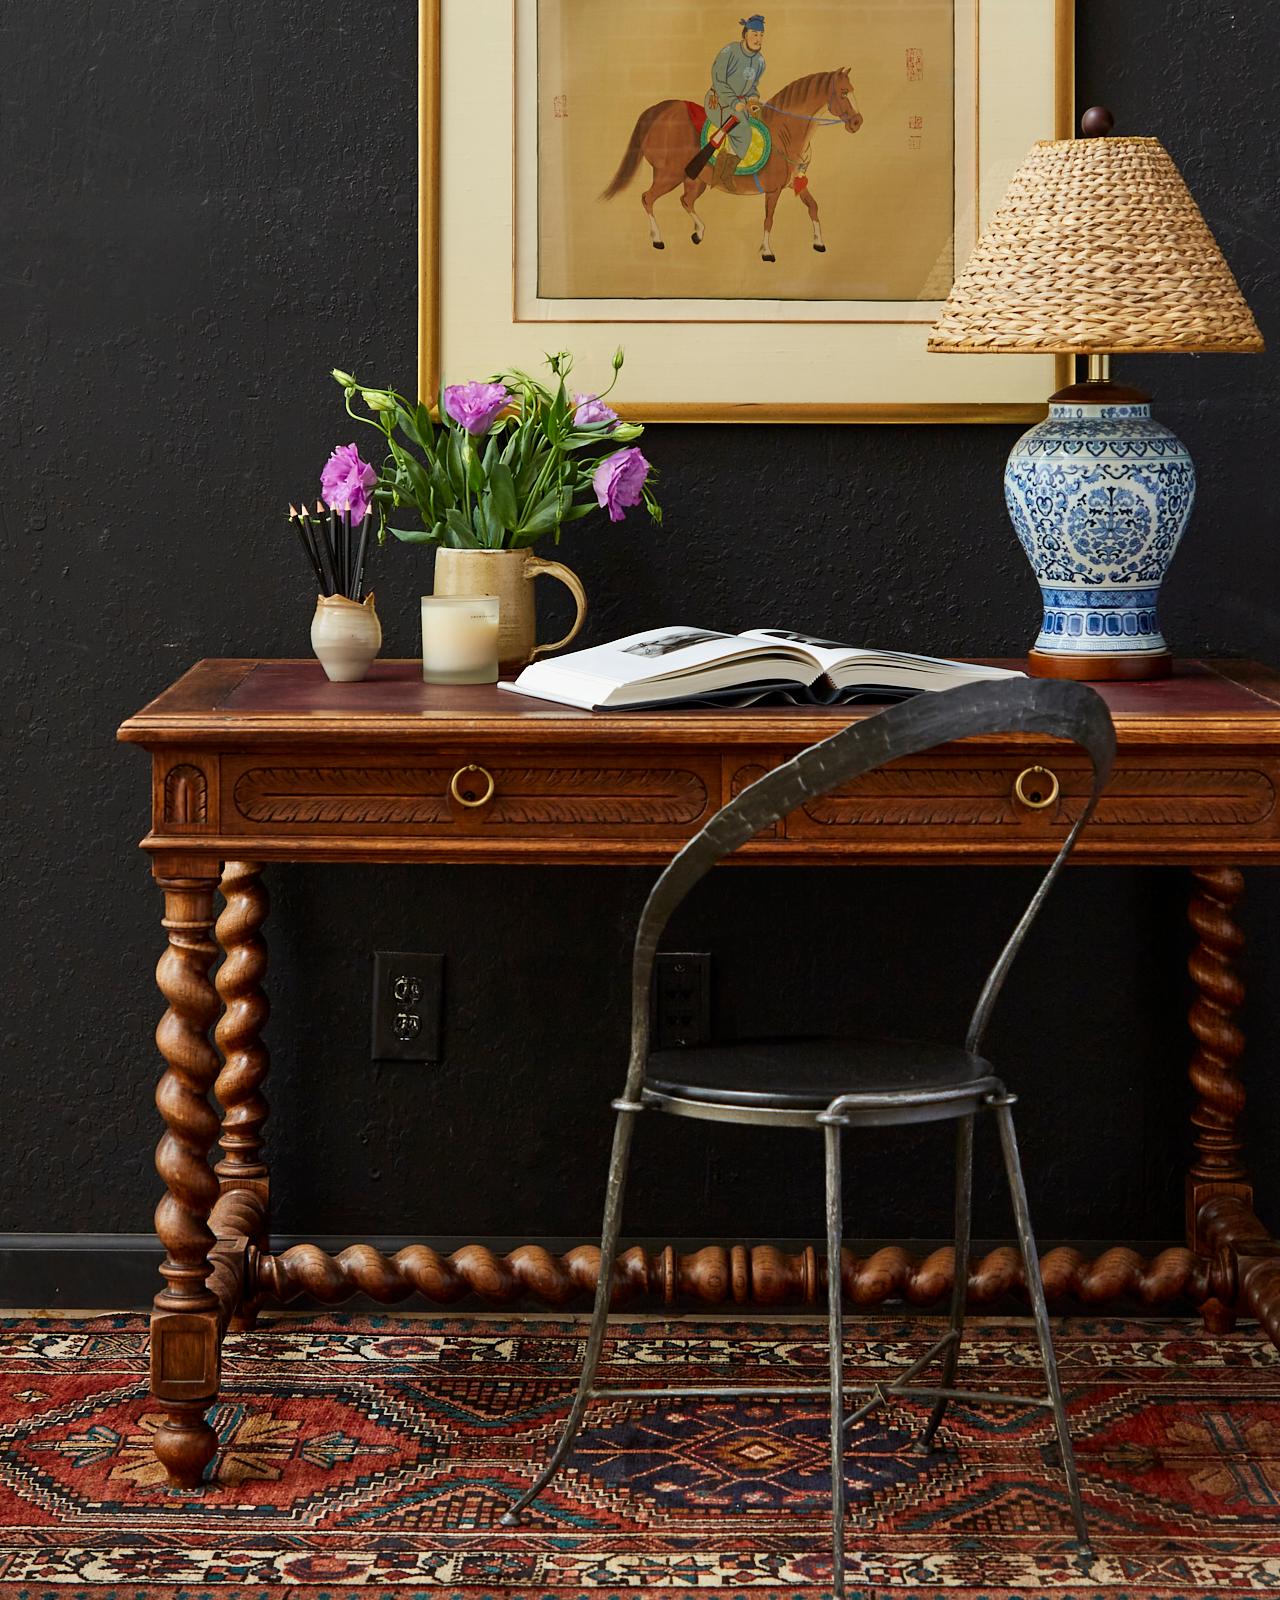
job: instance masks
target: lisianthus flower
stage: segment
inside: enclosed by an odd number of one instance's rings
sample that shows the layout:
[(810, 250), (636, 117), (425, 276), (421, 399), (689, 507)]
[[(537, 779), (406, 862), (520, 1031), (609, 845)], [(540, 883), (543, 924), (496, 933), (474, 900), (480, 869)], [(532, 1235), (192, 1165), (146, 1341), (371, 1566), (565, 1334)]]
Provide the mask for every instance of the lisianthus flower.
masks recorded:
[(574, 425), (578, 427), (584, 427), (603, 424), (616, 424), (619, 419), (617, 413), (597, 396), (589, 394), (576, 394), (575, 399)]
[(473, 437), (485, 434), (499, 415), (510, 403), (513, 397), (505, 385), (477, 382), (446, 387), (444, 394), (444, 408), (448, 416)]
[(350, 511), (353, 520), (360, 521), (367, 515), (371, 501), (371, 491), (379, 480), (375, 468), (360, 458), (356, 445), (352, 443), (335, 449), (323, 468), (321, 478), (321, 491), (325, 503), (331, 510)]
[(632, 447), (615, 452), (600, 463), (593, 477), (593, 486), (600, 508), (607, 509), (611, 521), (616, 522), (623, 520), (625, 509), (639, 504), (643, 497), (642, 491), (650, 470), (650, 465), (639, 449)]

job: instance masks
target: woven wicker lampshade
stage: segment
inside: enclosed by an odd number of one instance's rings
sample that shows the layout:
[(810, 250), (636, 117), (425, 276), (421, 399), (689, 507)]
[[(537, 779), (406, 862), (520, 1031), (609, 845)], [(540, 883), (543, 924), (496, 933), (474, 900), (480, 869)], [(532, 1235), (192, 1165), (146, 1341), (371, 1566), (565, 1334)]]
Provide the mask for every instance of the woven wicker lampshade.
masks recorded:
[(944, 353), (1258, 352), (1264, 347), (1258, 327), (1200, 211), (1170, 156), (1155, 138), (1101, 137), (1037, 143), (1016, 171), (1006, 195), (955, 284), (927, 343), (930, 351)]

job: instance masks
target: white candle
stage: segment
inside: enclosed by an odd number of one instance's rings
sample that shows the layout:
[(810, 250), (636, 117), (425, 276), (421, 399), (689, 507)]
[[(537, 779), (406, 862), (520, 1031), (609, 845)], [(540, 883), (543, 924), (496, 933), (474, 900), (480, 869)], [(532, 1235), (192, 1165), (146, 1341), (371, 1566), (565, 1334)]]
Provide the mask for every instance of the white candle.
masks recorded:
[(500, 604), (497, 596), (422, 596), (423, 681), (437, 683), (493, 683), (498, 677), (498, 639)]

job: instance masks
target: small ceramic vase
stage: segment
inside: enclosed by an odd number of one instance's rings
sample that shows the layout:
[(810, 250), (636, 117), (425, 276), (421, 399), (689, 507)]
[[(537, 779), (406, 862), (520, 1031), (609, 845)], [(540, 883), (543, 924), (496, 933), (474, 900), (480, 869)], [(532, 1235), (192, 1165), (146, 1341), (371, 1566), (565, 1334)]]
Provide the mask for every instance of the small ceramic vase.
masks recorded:
[(331, 682), (355, 682), (363, 679), (381, 647), (382, 634), (374, 603), (374, 595), (371, 591), (361, 603), (339, 595), (319, 596), (311, 627), (311, 645)]
[[(524, 550), (473, 550), (438, 548), (435, 559), (434, 594), (438, 596), (492, 595), (500, 599), (500, 616), (498, 650), (500, 670), (507, 672), (518, 670), (537, 657), (565, 647), (579, 633), (587, 611), (586, 594), (578, 577), (562, 563), (543, 560)], [(555, 577), (569, 588), (576, 604), (576, 617), (567, 635), (553, 643), (537, 644), (534, 581), (539, 576)]]

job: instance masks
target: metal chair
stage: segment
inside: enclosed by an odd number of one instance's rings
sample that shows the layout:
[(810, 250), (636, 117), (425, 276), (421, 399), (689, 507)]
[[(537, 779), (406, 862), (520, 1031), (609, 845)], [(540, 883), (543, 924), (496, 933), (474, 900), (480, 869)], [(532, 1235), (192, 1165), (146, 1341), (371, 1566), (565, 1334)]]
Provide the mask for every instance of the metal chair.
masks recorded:
[[(919, 1447), (929, 1450), (950, 1399), (1026, 1404), (1051, 1409), (1079, 1545), (1088, 1551), (1088, 1536), (1011, 1115), (1014, 1099), (980, 1051), (992, 1009), (1021, 943), (1106, 785), (1115, 752), (1114, 728), (1102, 698), (1081, 683), (1009, 678), (919, 696), (850, 725), (756, 782), (718, 812), (659, 875), (640, 917), (633, 955), (631, 1050), (624, 1094), (611, 1103), (617, 1114), (604, 1212), (598, 1285), (579, 1387), (557, 1449), (536, 1480), (501, 1520), (508, 1527), (545, 1488), (570, 1451), (590, 1399), (681, 1396), (830, 1396), (834, 1590), (843, 1595), (844, 1431), (893, 1395), (934, 1401)], [(962, 1047), (865, 1042), (837, 1038), (750, 1042), (650, 1053), (650, 987), (656, 946), (673, 911), (714, 864), (802, 803), (887, 763), (967, 736), (1002, 732), (1043, 734), (1074, 741), (1088, 754), (1093, 768), (1093, 788), (982, 989)], [(647, 1110), (719, 1121), (821, 1129), (825, 1148), (830, 1386), (632, 1388), (594, 1386), (610, 1304), (630, 1145), (636, 1117)], [(892, 1382), (846, 1386), (842, 1369), (842, 1135), (845, 1128), (957, 1120), (954, 1287), (948, 1332)], [(955, 1389), (968, 1279), (974, 1118), (984, 1108), (995, 1113), (1047, 1389), (1045, 1399)], [(912, 1382), (938, 1356), (942, 1361), (940, 1382)], [(843, 1396), (848, 1388), (866, 1396), (846, 1417)]]

